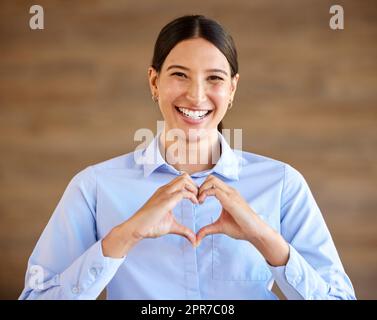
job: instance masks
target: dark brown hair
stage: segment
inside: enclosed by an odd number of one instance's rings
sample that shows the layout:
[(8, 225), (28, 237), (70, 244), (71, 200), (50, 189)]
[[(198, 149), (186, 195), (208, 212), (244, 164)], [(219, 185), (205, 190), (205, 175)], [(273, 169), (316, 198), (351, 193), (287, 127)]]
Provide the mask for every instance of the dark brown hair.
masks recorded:
[[(238, 61), (236, 48), (232, 38), (219, 23), (202, 15), (185, 15), (173, 20), (163, 27), (160, 32), (155, 43), (153, 56), (151, 66), (159, 73), (168, 54), (179, 42), (193, 38), (202, 38), (210, 42), (220, 50), (224, 55), (229, 63), (231, 71), (231, 77), (234, 77), (238, 72)], [(221, 131), (223, 127), (221, 121), (218, 125), (217, 129)]]

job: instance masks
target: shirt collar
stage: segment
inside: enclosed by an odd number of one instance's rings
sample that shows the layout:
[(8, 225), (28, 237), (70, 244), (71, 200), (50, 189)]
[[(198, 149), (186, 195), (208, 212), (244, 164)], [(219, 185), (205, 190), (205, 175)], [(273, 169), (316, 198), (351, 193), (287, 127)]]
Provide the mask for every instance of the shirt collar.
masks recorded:
[[(222, 134), (218, 132), (221, 145), (221, 156), (213, 168), (192, 174), (191, 177), (202, 177), (214, 173), (216, 173), (230, 180), (239, 180), (239, 176), (241, 161), (241, 151), (231, 149), (231, 148)], [(161, 133), (160, 131), (149, 144), (147, 147), (141, 150), (141, 159), (139, 163), (143, 166), (144, 177), (148, 177), (155, 171), (168, 172), (179, 175), (181, 173), (164, 160), (161, 154), (159, 146), (159, 140)]]

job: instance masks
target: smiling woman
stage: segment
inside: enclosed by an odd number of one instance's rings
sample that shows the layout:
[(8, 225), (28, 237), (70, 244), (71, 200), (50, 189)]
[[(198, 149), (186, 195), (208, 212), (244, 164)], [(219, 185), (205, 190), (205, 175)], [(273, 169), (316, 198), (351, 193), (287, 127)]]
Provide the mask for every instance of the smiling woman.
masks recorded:
[[(187, 96), (192, 100), (184, 102), (189, 105), (188, 110), (192, 105), (198, 109), (203, 104), (208, 104), (208, 106), (203, 105), (204, 110), (212, 110), (217, 105), (220, 109), (224, 104), (223, 99), (230, 99), (225, 101), (225, 105), (231, 105), (239, 76), (238, 73), (238, 67), (237, 52), (232, 38), (224, 29), (220, 24), (213, 20), (207, 19), (202, 16), (185, 16), (174, 20), (165, 26), (161, 31), (155, 44), (152, 62), (152, 66), (149, 70), (149, 76), (153, 87), (157, 74), (172, 71), (171, 76), (182, 78), (181, 88), (184, 85), (192, 84), (192, 90), (202, 88), (203, 92), (193, 92)], [(214, 101), (202, 101), (203, 95), (204, 90), (209, 90), (211, 95), (218, 98)], [(221, 117), (221, 113), (217, 118), (218, 126), (220, 132), (222, 128)], [(158, 90), (153, 90), (153, 94), (158, 97)], [(194, 81), (198, 81), (201, 86), (198, 88)], [(230, 92), (223, 91), (228, 89)], [(213, 102), (214, 106), (209, 105)]]
[[(219, 124), (224, 116), (230, 103), (233, 99), (239, 75), (230, 76), (231, 70), (226, 58), (219, 49), (210, 42), (202, 38), (194, 38), (179, 42), (169, 53), (165, 60), (163, 65), (159, 67), (151, 67), (149, 70), (150, 81), (154, 96), (158, 97), (160, 107), (166, 121), (167, 129), (178, 127), (186, 132), (190, 128), (192, 124), (197, 124), (196, 128), (214, 127), (212, 123)], [(173, 63), (181, 60), (186, 65)], [(177, 111), (184, 117), (175, 117)], [(221, 68), (213, 68), (213, 66), (220, 66)]]
[[(210, 169), (217, 160), (212, 158), (214, 146), (216, 147), (217, 136), (216, 125), (219, 132), (223, 129), (221, 121), (227, 111), (232, 105), (239, 78), (238, 69), (237, 51), (232, 38), (217, 21), (207, 19), (202, 16), (183, 16), (166, 25), (160, 32), (155, 45), (151, 66), (148, 71), (150, 85), (154, 101), (158, 102), (160, 109), (165, 121), (165, 127), (161, 139), (162, 149), (167, 150), (174, 142), (167, 139), (165, 133), (177, 128), (181, 130), (184, 137), (190, 137), (189, 131), (202, 132), (198, 144), (187, 143), (186, 153), (181, 155), (183, 159), (178, 159), (176, 169), (190, 173)], [(185, 163), (184, 159), (190, 158), (190, 154), (195, 156), (198, 154), (205, 159), (202, 164)], [(185, 144), (186, 142), (181, 139), (180, 143)], [(170, 154), (164, 154), (167, 158)]]
[[(218, 22), (199, 15), (190, 15), (175, 19), (162, 29), (156, 42), (152, 63), (148, 70), (149, 82), (153, 99), (158, 105), (164, 119), (164, 127), (147, 147), (88, 167), (80, 172), (72, 179), (41, 236), (29, 260), (24, 289), (19, 299), (96, 299), (105, 287), (109, 299), (278, 299), (271, 289), (275, 281), (288, 299), (356, 299), (353, 287), (343, 267), (322, 215), (303, 176), (288, 164), (253, 153), (231, 149), (218, 127), (233, 101), (239, 78), (236, 48), (231, 37)], [(183, 145), (184, 154), (178, 154), (178, 161), (173, 163), (170, 156), (175, 153), (171, 137), (177, 134), (179, 146)], [(185, 161), (198, 153), (201, 155), (200, 162)]]

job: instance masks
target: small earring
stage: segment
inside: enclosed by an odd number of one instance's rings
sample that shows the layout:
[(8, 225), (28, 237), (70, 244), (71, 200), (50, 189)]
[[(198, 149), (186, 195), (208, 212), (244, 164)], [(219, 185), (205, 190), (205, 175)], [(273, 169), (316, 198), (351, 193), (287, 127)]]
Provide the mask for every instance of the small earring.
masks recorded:
[(230, 100), (228, 106), (228, 110), (232, 108), (233, 104), (233, 102), (234, 101)]
[(152, 95), (152, 99), (156, 104), (158, 101), (158, 97), (154, 95)]

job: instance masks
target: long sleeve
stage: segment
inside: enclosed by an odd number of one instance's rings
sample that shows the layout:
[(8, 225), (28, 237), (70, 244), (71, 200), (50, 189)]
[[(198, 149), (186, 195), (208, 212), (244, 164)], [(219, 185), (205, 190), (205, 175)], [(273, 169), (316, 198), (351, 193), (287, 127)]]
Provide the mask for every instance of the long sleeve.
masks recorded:
[(290, 245), (290, 253), (288, 262), (286, 266), (276, 267), (269, 266), (277, 284), (288, 299), (356, 299), (351, 282), (345, 272), (329, 231), (313, 196), (305, 180), (299, 172), (290, 166), (286, 164), (281, 206), (281, 234)]
[(79, 173), (71, 180), (38, 241), (29, 259), (25, 279), (25, 287), (18, 299), (96, 299), (111, 280), (124, 260), (124, 258), (116, 259), (105, 257), (102, 252), (101, 239), (97, 239), (96, 224), (96, 177), (93, 167), (88, 167)]

